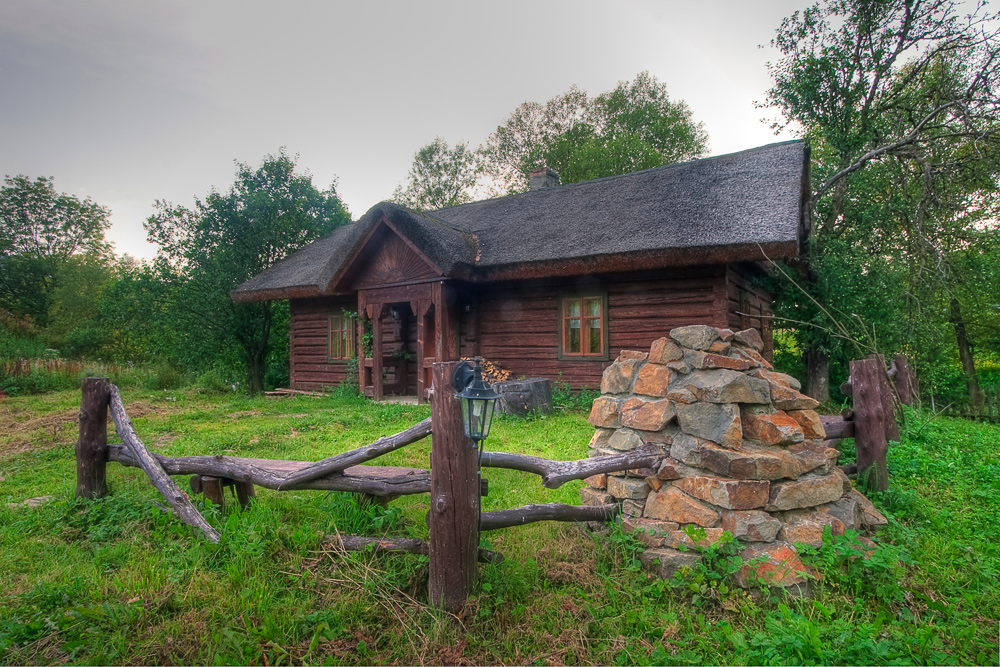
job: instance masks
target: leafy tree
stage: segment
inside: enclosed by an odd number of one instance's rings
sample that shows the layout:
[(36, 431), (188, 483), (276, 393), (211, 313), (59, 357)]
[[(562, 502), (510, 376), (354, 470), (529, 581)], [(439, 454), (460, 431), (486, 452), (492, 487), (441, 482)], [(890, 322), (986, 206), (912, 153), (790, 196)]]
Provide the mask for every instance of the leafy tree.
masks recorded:
[(43, 327), (48, 322), (52, 293), (56, 286), (59, 267), (75, 254), (89, 254), (96, 258), (105, 257), (110, 248), (103, 235), (110, 225), (110, 211), (88, 198), (81, 200), (74, 196), (56, 192), (52, 178), (39, 177), (34, 180), (21, 175), (4, 179), (4, 187), (0, 189), (0, 307), (18, 315), (29, 315)]
[(529, 171), (542, 164), (558, 171), (563, 182), (575, 182), (625, 173), (700, 157), (707, 152), (708, 144), (703, 125), (694, 121), (686, 103), (669, 99), (665, 85), (647, 72), (642, 72), (631, 82), (619, 82), (615, 88), (592, 98), (575, 86), (544, 103), (524, 102), (490, 136), (483, 149), (487, 172), (502, 190), (509, 192), (524, 191), (527, 187)]
[(417, 210), (432, 210), (469, 202), (473, 200), (473, 190), (482, 171), (480, 156), (477, 151), (470, 149), (467, 142), (460, 142), (452, 149), (443, 138), (437, 137), (434, 141), (418, 150), (414, 157), (414, 161), (409, 171), (406, 187), (398, 185), (391, 198), (398, 203)]
[(272, 344), (287, 344), (287, 336), (273, 329), (277, 310), (288, 305), (271, 302), (235, 303), (227, 296), (232, 289), (298, 248), (326, 234), (350, 219), (333, 186), (325, 192), (314, 188), (310, 174), (297, 174), (295, 160), (282, 149), (277, 155), (267, 155), (257, 169), (237, 161), (236, 181), (226, 193), (211, 192), (190, 209), (157, 200), (157, 212), (145, 222), (150, 241), (159, 245), (159, 262), (165, 277), (172, 274), (175, 288), (171, 290), (169, 308), (180, 325), (187, 345), (203, 354), (211, 348), (218, 354), (231, 346), (238, 349), (249, 377), (251, 391), (257, 393), (263, 390), (264, 364)]
[[(983, 214), (992, 208), (996, 190), (997, 101), (994, 90), (1000, 65), (995, 19), (979, 3), (968, 16), (961, 16), (959, 5), (951, 0), (827, 0), (785, 19), (772, 43), (783, 55), (770, 69), (775, 85), (768, 91), (767, 104), (780, 110), (784, 118), (776, 127), (791, 124), (813, 143), (813, 182), (809, 205), (810, 235), (804, 283), (820, 303), (840, 303), (851, 321), (858, 312), (844, 297), (844, 271), (854, 270), (853, 282), (861, 281), (872, 261), (899, 266), (898, 279), (882, 298), (906, 302), (910, 313), (923, 310), (928, 327), (957, 318), (956, 332), (964, 320), (960, 303), (954, 308), (954, 290), (959, 280), (952, 259)], [(828, 397), (828, 355), (838, 344), (820, 328), (801, 329), (809, 367), (807, 391), (822, 400)], [(885, 315), (895, 308), (871, 309), (872, 319), (853, 329), (857, 338), (875, 322), (890, 325)], [(830, 326), (824, 314), (809, 308), (799, 319)], [(943, 302), (950, 315), (941, 320)]]

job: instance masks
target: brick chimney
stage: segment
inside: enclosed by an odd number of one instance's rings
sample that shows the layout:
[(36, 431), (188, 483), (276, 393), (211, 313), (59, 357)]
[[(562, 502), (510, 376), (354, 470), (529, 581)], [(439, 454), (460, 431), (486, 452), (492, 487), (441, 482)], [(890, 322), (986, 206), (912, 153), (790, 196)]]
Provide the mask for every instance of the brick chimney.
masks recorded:
[(546, 167), (539, 167), (531, 171), (529, 177), (529, 190), (533, 191), (541, 189), (555, 187), (560, 184), (560, 178), (558, 173), (550, 168)]

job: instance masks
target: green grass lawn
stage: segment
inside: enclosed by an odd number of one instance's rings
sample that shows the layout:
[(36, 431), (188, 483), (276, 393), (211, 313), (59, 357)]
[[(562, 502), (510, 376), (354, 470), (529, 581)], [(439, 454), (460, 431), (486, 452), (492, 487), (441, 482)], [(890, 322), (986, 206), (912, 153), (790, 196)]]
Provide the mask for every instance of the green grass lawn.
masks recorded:
[[(616, 530), (599, 539), (572, 525), (541, 523), (484, 534), (484, 542), (507, 557), (501, 565), (480, 565), (480, 580), (465, 611), (456, 620), (426, 607), (427, 558), (410, 555), (345, 554), (322, 547), (322, 537), (333, 532), (426, 537), (426, 496), (403, 497), (386, 508), (358, 505), (351, 495), (328, 492), (277, 492), (261, 489), (252, 510), (205, 513), (224, 536), (219, 544), (208, 544), (159, 508), (165, 504), (139, 470), (109, 464), (112, 497), (89, 503), (74, 502), (77, 391), (0, 402), (0, 662), (6, 664), (666, 664), (997, 664), (1000, 609), (1000, 428), (909, 412), (902, 441), (890, 449), (891, 488), (875, 500), (891, 520), (871, 558), (862, 560), (839, 538), (808, 557), (822, 575), (809, 599), (733, 588), (725, 576), (733, 569), (730, 547), (711, 553), (707, 564), (666, 583), (649, 578), (638, 569), (636, 543)], [(430, 414), (425, 406), (379, 405), (348, 396), (268, 399), (177, 392), (124, 392), (140, 438), (164, 455), (216, 454), (315, 460), (356, 447), (405, 428)], [(592, 429), (581, 411), (565, 410), (526, 422), (502, 419), (496, 423), (487, 448), (568, 460), (584, 457)], [(533, 474), (490, 469), (485, 510), (542, 502), (578, 503), (579, 482), (548, 491)], [(386, 465), (428, 466), (428, 439), (378, 459)], [(37, 496), (54, 496), (39, 507), (7, 506)]]

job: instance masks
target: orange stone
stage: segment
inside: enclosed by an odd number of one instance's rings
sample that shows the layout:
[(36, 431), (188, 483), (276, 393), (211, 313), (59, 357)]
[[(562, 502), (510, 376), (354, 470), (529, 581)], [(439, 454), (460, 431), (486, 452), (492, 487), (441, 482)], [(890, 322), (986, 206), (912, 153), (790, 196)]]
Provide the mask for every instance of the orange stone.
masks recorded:
[(604, 394), (618, 394), (627, 393), (631, 391), (633, 381), (637, 370), (643, 361), (636, 359), (623, 359), (619, 355), (619, 359), (612, 363), (609, 367), (604, 370), (601, 385), (601, 392)]
[(620, 419), (622, 426), (647, 431), (659, 431), (675, 418), (676, 411), (672, 402), (668, 400), (657, 400), (649, 401), (634, 397), (623, 402), (620, 411)]
[(768, 445), (789, 445), (804, 441), (804, 434), (798, 423), (781, 410), (768, 414), (758, 414), (754, 411), (743, 409), (740, 415), (744, 437)]
[(796, 551), (792, 545), (781, 542), (771, 543), (751, 543), (739, 554), (745, 563), (735, 575), (735, 580), (740, 587), (747, 588), (758, 582), (773, 586), (789, 586), (806, 582), (811, 576), (809, 571), (799, 558)]
[(727, 509), (738, 510), (747, 510), (762, 507), (767, 504), (770, 484), (765, 480), (734, 480), (702, 475), (693, 477), (679, 479), (674, 482), (674, 486), (694, 497)]
[(690, 523), (695, 523), (706, 528), (717, 527), (721, 519), (720, 514), (706, 504), (692, 497), (675, 487), (669, 485), (649, 495), (645, 506), (644, 517), (672, 521), (685, 524)]
[(621, 425), (619, 415), (620, 405), (618, 400), (608, 396), (600, 396), (593, 401), (589, 422), (596, 427), (613, 428), (618, 429)]
[(639, 394), (657, 397), (662, 397), (666, 396), (669, 390), (669, 385), (671, 377), (671, 372), (666, 366), (654, 363), (648, 363), (640, 369), (636, 377), (633, 390), (635, 394)]
[(790, 410), (786, 413), (798, 423), (801, 428), (806, 439), (817, 439), (821, 440), (825, 439), (826, 435), (822, 422), (817, 413), (813, 410)]
[(606, 489), (608, 476), (606, 473), (589, 476), (583, 480), (588, 486), (598, 489)]
[(746, 359), (739, 359), (710, 352), (692, 351), (685, 354), (684, 360), (692, 367), (696, 369), (715, 369), (722, 368), (741, 371), (742, 370), (748, 370), (752, 365), (750, 361)]
[(649, 357), (648, 353), (632, 350), (622, 350), (619, 354), (616, 360), (617, 361), (633, 360), (644, 361)]
[(664, 337), (654, 341), (651, 346), (648, 359), (651, 363), (662, 364), (679, 360), (683, 357), (683, 350), (675, 342), (668, 338)]
[(676, 530), (667, 532), (664, 536), (662, 544), (667, 547), (676, 549), (682, 547), (689, 549), (696, 547), (706, 547), (715, 544), (721, 540), (725, 532), (724, 528), (703, 528), (692, 532), (698, 539), (692, 539), (685, 530)]

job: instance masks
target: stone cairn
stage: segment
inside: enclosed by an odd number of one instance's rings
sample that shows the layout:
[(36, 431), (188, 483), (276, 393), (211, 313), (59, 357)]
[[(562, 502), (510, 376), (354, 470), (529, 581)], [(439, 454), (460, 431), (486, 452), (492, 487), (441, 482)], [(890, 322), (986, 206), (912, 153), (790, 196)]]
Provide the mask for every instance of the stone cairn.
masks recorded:
[[(810, 577), (796, 554), (794, 543), (820, 545), (827, 525), (836, 536), (848, 529), (875, 528), (887, 522), (837, 466), (839, 451), (824, 444), (825, 430), (815, 410), (817, 401), (800, 393), (800, 382), (776, 371), (761, 354), (764, 345), (756, 329), (738, 332), (701, 325), (679, 327), (652, 344), (649, 352), (623, 351), (604, 372), (600, 397), (594, 401), (589, 421), (597, 428), (590, 445), (590, 457), (610, 455), (648, 445), (661, 447), (666, 456), (657, 469), (645, 468), (592, 476), (580, 493), (585, 505), (621, 503), (621, 525), (649, 548), (639, 557), (646, 570), (665, 578), (701, 559), (694, 547), (714, 544), (727, 532), (746, 545), (741, 554), (747, 563), (737, 575), (737, 583), (745, 587), (755, 578), (774, 585), (799, 586)], [(703, 530), (694, 531), (697, 543), (689, 535), (689, 525)]]

